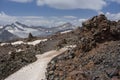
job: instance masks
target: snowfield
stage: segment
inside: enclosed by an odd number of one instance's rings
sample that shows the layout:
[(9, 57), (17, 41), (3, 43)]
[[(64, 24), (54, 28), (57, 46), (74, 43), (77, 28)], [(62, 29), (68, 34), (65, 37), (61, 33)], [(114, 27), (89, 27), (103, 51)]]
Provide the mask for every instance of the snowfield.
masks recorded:
[(17, 24), (15, 21), (14, 26), (10, 26), (12, 25), (6, 27), (5, 30), (7, 30), (11, 33), (16, 35), (21, 38), (26, 38), (27, 37), (29, 33), (33, 33), (33, 35), (36, 31), (36, 33), (40, 31), (38, 30), (33, 28), (27, 27), (22, 27), (24, 26)]
[(0, 46), (9, 45), (7, 44), (15, 45), (19, 45), (23, 44), (32, 45), (34, 46), (40, 43), (40, 42), (44, 42), (48, 40), (46, 39), (40, 39), (42, 40), (37, 40), (30, 42), (17, 41), (12, 43), (1, 43)]
[(43, 53), (45, 54), (40, 55), (36, 55), (37, 59), (37, 61), (29, 65), (22, 68), (18, 71), (11, 75), (7, 78), (4, 80), (43, 80), (41, 79), (46, 80), (45, 78), (45, 74), (47, 66), (47, 65), (51, 60), (52, 59), (56, 56), (60, 54), (61, 54), (67, 50), (68, 50), (68, 47), (64, 47), (66, 48), (63, 48), (57, 51), (58, 50), (54, 50), (47, 52)]

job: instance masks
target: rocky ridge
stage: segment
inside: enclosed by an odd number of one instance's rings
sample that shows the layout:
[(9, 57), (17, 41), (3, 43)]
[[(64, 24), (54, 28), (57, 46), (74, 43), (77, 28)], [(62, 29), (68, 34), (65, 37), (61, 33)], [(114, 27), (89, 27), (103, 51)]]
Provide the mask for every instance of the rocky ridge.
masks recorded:
[[(63, 54), (56, 57), (48, 64), (47, 72), (46, 74), (47, 80), (120, 80), (120, 21), (116, 22), (117, 21), (112, 21), (108, 20), (105, 16), (101, 14), (102, 15), (96, 16), (94, 17), (84, 22), (83, 21), (82, 27), (77, 29), (72, 32), (71, 33), (75, 35), (76, 38), (73, 38), (71, 43), (73, 43), (77, 45), (77, 47), (69, 50)], [(69, 42), (69, 39), (68, 38), (64, 39), (67, 41), (68, 40)], [(62, 42), (65, 43), (65, 41)], [(72, 35), (71, 38), (73, 37)], [(62, 44), (61, 42), (60, 45)]]

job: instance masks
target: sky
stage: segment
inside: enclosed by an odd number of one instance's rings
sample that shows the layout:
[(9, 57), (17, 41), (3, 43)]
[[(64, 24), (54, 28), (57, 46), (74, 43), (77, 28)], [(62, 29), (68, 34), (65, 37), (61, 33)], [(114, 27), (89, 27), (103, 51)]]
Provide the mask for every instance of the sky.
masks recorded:
[(29, 25), (41, 26), (45, 26), (50, 27), (55, 26), (69, 22), (75, 25), (80, 26), (82, 22), (86, 20), (87, 19), (100, 14), (104, 14), (109, 18), (107, 19), (114, 20), (119, 20), (120, 18), (120, 0), (0, 0), (0, 25), (4, 25), (13, 23), (17, 21), (21, 22), (22, 23)]

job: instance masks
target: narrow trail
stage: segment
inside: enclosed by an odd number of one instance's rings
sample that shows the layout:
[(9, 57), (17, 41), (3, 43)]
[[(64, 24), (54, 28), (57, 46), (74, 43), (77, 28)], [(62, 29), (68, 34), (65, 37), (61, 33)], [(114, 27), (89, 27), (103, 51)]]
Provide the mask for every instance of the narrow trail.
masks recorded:
[(18, 71), (11, 75), (7, 78), (4, 80), (43, 80), (41, 79), (45, 80), (45, 74), (47, 66), (47, 65), (51, 60), (52, 59), (56, 56), (59, 56), (57, 55), (61, 54), (67, 50), (68, 50), (67, 46), (66, 48), (63, 48), (57, 51), (58, 50), (54, 50), (47, 52), (43, 53), (45, 54), (40, 55), (36, 55), (37, 59), (38, 57), (37, 61), (22, 68)]

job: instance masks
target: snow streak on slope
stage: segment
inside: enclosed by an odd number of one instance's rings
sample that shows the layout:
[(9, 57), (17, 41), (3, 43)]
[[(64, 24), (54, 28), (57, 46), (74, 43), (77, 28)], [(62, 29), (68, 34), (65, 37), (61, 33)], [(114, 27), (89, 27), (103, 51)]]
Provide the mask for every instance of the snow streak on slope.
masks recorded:
[(42, 42), (44, 42), (48, 40), (46, 39), (39, 39), (41, 40), (37, 40), (30, 42), (17, 41), (12, 43), (1, 43), (0, 46), (9, 45), (7, 44), (16, 45), (26, 44), (29, 45), (34, 45), (34, 46)]
[(63, 34), (73, 31), (71, 30), (68, 30), (66, 31), (60, 33)]
[(31, 45), (36, 45), (40, 43), (40, 42), (44, 42), (48, 40), (46, 39), (42, 39), (44, 40), (36, 40), (32, 42), (29, 42), (26, 44)]
[(20, 45), (24, 43), (23, 41), (17, 41), (10, 44), (14, 45)]

